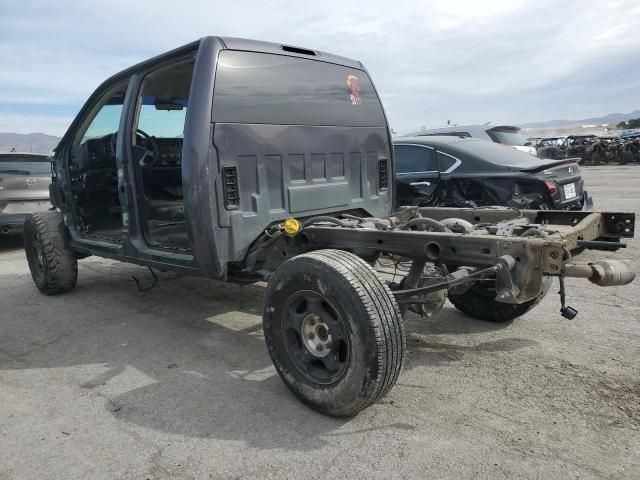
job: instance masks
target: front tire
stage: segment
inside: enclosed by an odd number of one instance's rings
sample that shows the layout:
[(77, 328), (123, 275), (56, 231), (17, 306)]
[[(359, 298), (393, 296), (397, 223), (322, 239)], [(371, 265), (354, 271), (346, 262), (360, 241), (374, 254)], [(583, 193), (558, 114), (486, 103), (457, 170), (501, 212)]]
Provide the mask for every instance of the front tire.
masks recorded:
[(281, 265), (275, 272), (268, 285), (263, 313), (263, 326), (267, 347), (275, 367), (285, 384), (303, 403), (324, 414), (334, 416), (351, 416), (374, 403), (387, 393), (395, 383), (402, 368), (406, 346), (402, 316), (392, 293), (372, 268), (360, 258), (350, 253), (338, 250), (321, 250), (294, 257)]
[(24, 229), (24, 241), (26, 256), (34, 282), (39, 290), (46, 295), (54, 295), (70, 291), (75, 287), (77, 280), (77, 259), (74, 253), (66, 247), (66, 241), (64, 233), (64, 226), (61, 215), (57, 212), (49, 211), (29, 214), (25, 220)]

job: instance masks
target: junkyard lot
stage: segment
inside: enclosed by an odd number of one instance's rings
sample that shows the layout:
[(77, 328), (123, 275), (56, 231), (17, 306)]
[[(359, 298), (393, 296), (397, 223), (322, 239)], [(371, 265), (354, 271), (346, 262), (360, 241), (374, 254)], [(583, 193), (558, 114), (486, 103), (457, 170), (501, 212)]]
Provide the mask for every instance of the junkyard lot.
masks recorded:
[[(162, 273), (157, 287), (142, 294), (130, 278), (149, 279), (145, 269), (93, 257), (80, 262), (79, 286), (71, 294), (45, 298), (34, 288), (20, 243), (3, 240), (0, 255), (0, 479), (63, 478), (429, 478), (639, 478), (640, 467), (640, 282), (606, 290), (572, 278), (569, 282), (569, 303), (581, 312), (573, 322), (558, 316), (557, 282), (541, 305), (511, 325), (495, 325), (467, 319), (449, 304), (437, 319), (426, 321), (412, 315), (407, 325), (409, 358), (399, 382), (386, 399), (352, 419), (336, 420), (318, 414), (301, 405), (286, 389), (271, 366), (261, 334), (260, 317), (263, 286), (238, 286)], [(640, 166), (585, 167), (586, 186), (600, 209), (640, 211)], [(633, 239), (626, 250), (607, 255), (631, 259), (639, 267), (640, 241)], [(579, 257), (583, 261), (605, 254), (593, 252)]]

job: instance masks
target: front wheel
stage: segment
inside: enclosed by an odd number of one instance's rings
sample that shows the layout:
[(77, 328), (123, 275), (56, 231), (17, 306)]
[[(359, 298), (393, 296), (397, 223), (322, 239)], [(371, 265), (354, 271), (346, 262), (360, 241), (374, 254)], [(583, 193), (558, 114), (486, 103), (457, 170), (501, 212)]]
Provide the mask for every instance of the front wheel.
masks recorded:
[(498, 323), (503, 323), (511, 321), (523, 315), (537, 305), (545, 296), (551, 284), (552, 280), (548, 275), (543, 278), (543, 286), (542, 291), (536, 298), (520, 304), (510, 304), (499, 302), (495, 300), (496, 293), (495, 288), (489, 288), (474, 284), (462, 293), (458, 294), (449, 293), (449, 299), (456, 308), (472, 318), (489, 322)]
[(337, 250), (321, 250), (294, 257), (281, 265), (275, 272), (268, 285), (263, 313), (263, 326), (267, 347), (275, 367), (285, 384), (302, 402), (321, 413), (333, 416), (352, 416), (377, 401), (391, 389), (400, 374), (405, 354), (405, 336), (401, 313), (391, 292), (378, 275), (365, 261), (350, 253)]
[(47, 295), (53, 295), (68, 292), (76, 286), (78, 269), (75, 253), (67, 248), (64, 233), (64, 226), (61, 215), (57, 212), (51, 211), (32, 213), (26, 217), (24, 227), (24, 238), (25, 252), (34, 283), (41, 292)]

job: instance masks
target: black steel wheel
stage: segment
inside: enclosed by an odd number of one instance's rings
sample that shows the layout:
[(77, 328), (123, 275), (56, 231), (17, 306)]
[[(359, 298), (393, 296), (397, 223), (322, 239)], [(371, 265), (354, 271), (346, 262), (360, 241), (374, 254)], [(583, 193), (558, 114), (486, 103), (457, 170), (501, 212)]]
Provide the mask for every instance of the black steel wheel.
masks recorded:
[(295, 293), (289, 298), (281, 320), (282, 341), (289, 356), (300, 372), (309, 380), (316, 383), (328, 385), (336, 382), (343, 376), (348, 366), (351, 344), (344, 320), (332, 305), (320, 294), (311, 290), (304, 290)]
[(338, 250), (321, 250), (295, 257), (282, 264), (275, 272), (268, 285), (263, 314), (263, 322), (266, 344), (275, 367), (287, 387), (307, 405), (325, 414), (335, 416), (351, 416), (375, 402), (389, 391), (396, 381), (402, 368), (405, 349), (405, 338), (402, 317), (396, 301), (388, 288), (373, 269), (358, 256)]
[(48, 211), (29, 214), (25, 220), (24, 229), (24, 238), (25, 252), (34, 283), (41, 292), (47, 295), (53, 295), (68, 292), (75, 287), (77, 280), (77, 259), (73, 251), (67, 249), (64, 234), (64, 226), (61, 215), (57, 212)]

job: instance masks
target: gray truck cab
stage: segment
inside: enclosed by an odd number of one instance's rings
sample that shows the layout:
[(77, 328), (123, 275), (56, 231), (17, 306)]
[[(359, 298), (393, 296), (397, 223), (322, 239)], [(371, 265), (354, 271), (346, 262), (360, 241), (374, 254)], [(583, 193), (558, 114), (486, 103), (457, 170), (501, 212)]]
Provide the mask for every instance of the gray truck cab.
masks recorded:
[(292, 216), (303, 217), (338, 211), (357, 211), (370, 216), (385, 216), (391, 213), (393, 183), (380, 178), (381, 172), (390, 175), (392, 150), (385, 113), (369, 76), (360, 62), (318, 51), (243, 39), (208, 37), (125, 70), (103, 83), (86, 103), (55, 150), (54, 198), (65, 217), (73, 247), (91, 253), (147, 263), (167, 263), (214, 278), (227, 278), (233, 263), (243, 261), (252, 242), (271, 224)]

